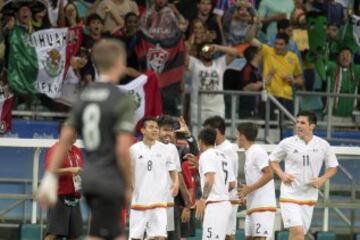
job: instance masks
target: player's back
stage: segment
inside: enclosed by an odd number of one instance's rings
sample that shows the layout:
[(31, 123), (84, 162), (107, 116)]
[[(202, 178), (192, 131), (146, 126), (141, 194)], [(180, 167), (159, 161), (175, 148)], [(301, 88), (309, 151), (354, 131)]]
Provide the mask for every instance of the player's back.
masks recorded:
[(133, 115), (131, 98), (118, 90), (116, 86), (109, 83), (97, 82), (90, 85), (82, 92), (79, 102), (74, 106), (73, 113), (76, 123), (77, 131), (81, 136), (84, 142), (87, 158), (83, 175), (83, 184), (84, 192), (99, 194), (108, 194), (114, 195), (117, 193), (122, 194), (121, 187), (123, 183), (121, 174), (117, 165), (115, 143), (116, 145), (116, 137), (117, 133), (122, 131), (127, 132), (132, 132), (134, 125), (132, 118)]
[(205, 182), (205, 174), (211, 172), (215, 173), (215, 181), (210, 194), (207, 200), (208, 202), (215, 201), (224, 201), (229, 200), (229, 170), (227, 162), (225, 155), (221, 152), (212, 148), (202, 153), (200, 156), (199, 170), (201, 179), (201, 185), (203, 190)]

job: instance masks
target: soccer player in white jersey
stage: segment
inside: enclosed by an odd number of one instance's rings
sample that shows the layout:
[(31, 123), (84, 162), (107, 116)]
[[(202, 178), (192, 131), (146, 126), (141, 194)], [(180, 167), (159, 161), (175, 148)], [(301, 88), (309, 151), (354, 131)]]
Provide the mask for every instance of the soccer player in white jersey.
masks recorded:
[(271, 238), (273, 232), (276, 207), (275, 188), (271, 169), (269, 165), (269, 159), (266, 151), (259, 146), (255, 142), (257, 136), (258, 130), (255, 124), (251, 123), (242, 123), (238, 125), (237, 142), (240, 147), (245, 149), (245, 164), (244, 168), (246, 183), (246, 185), (240, 185), (239, 195), (241, 199), (246, 199), (247, 213), (245, 220), (245, 235), (247, 240), (263, 240)]
[(216, 131), (210, 128), (205, 128), (199, 132), (198, 142), (201, 154), (199, 161), (199, 172), (201, 180), (202, 195), (196, 206), (196, 216), (199, 220), (203, 218), (203, 233), (202, 240), (221, 239), (225, 239), (227, 227), (232, 208), (229, 199), (229, 182), (228, 175), (229, 171), (225, 155), (221, 152), (215, 149)]
[[(178, 191), (178, 177), (175, 164), (170, 153), (166, 150), (168, 147), (157, 140), (159, 132), (158, 124), (156, 119), (151, 117), (145, 117), (142, 122), (141, 131), (143, 135), (143, 140), (131, 146), (130, 151), (133, 163), (134, 175), (134, 188), (130, 214), (130, 239), (143, 239), (145, 231), (148, 238), (161, 239), (165, 239), (167, 236), (166, 225), (167, 227), (167, 199), (170, 191), (174, 197)], [(168, 175), (170, 174), (172, 181), (171, 187), (169, 187), (169, 182)]]
[[(270, 165), (275, 173), (278, 175), (282, 182), (280, 193), (280, 208), (285, 228), (289, 228), (290, 232), (290, 239), (303, 240), (305, 235), (310, 227), (314, 207), (318, 198), (318, 189), (327, 181), (336, 174), (338, 163), (337, 159), (328, 142), (314, 135), (313, 132), (316, 126), (316, 115), (312, 112), (304, 111), (297, 114), (296, 131), (296, 135), (285, 139), (280, 142), (273, 151), (270, 156)], [(321, 176), (319, 176), (323, 163), (325, 163), (326, 169), (325, 173)], [(278, 163), (283, 160), (285, 161), (285, 168), (283, 171)]]
[[(225, 155), (227, 159), (229, 167), (230, 181), (231, 182), (236, 185), (238, 174), (238, 161), (237, 146), (225, 138), (225, 134), (226, 128), (225, 121), (222, 117), (218, 116), (214, 116), (205, 120), (203, 124), (204, 127), (208, 127), (214, 129), (216, 132), (216, 144), (215, 149), (222, 151)], [(226, 239), (231, 240), (235, 240), (236, 227), (237, 213), (239, 205), (239, 201), (236, 189), (236, 186), (230, 193), (230, 198), (232, 205), (232, 213), (230, 217), (226, 234)]]
[[(175, 127), (178, 120), (171, 116), (167, 115), (164, 115), (157, 118), (159, 129), (159, 141), (166, 145), (170, 149), (168, 150), (172, 157), (174, 163), (176, 167), (176, 171), (178, 172), (179, 184), (179, 189), (182, 196), (186, 200), (191, 204), (191, 199), (186, 199), (190, 194), (187, 189), (185, 183), (182, 173), (181, 163), (180, 162), (178, 148), (174, 145), (176, 141), (175, 132)], [(170, 240), (176, 239), (180, 239), (180, 231), (181, 223), (180, 218), (179, 207), (174, 201), (174, 197), (169, 192), (168, 196), (167, 221), (167, 239)]]

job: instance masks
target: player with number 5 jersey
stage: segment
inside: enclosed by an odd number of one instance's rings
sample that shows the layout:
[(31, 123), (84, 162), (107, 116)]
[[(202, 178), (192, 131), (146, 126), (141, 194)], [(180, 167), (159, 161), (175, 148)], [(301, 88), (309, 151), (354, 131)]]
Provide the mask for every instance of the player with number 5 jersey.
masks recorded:
[(202, 239), (225, 239), (228, 224), (232, 208), (229, 198), (229, 191), (235, 187), (235, 184), (229, 184), (229, 169), (225, 155), (221, 152), (215, 149), (216, 132), (214, 129), (206, 128), (200, 131), (198, 139), (199, 146), (201, 153), (199, 163), (199, 172), (201, 180), (202, 195), (201, 199), (197, 202), (196, 211), (196, 216), (199, 220), (203, 218), (203, 235)]
[[(168, 146), (158, 141), (159, 129), (157, 119), (152, 117), (145, 117), (142, 121), (141, 132), (143, 135), (143, 140), (131, 146), (130, 150), (134, 175), (134, 181), (133, 198), (131, 203), (130, 220), (130, 239), (143, 239), (145, 231), (148, 238), (163, 239), (167, 238), (167, 200), (170, 193), (173, 197), (177, 195), (179, 184), (176, 164), (173, 160), (173, 156), (171, 151), (167, 151)], [(169, 184), (169, 174), (172, 180)]]
[(133, 139), (132, 135), (134, 128), (134, 104), (132, 99), (119, 91), (116, 85), (125, 72), (126, 52), (121, 42), (107, 39), (99, 41), (92, 49), (92, 58), (100, 76), (82, 92), (79, 100), (74, 106), (70, 114), (66, 125), (62, 130), (58, 147), (54, 153), (52, 163), (42, 182), (39, 193), (39, 202), (43, 205), (53, 204), (56, 200), (53, 196), (54, 188), (56, 192), (57, 177), (54, 173), (58, 168), (68, 147), (72, 142), (74, 134), (78, 132), (84, 141), (86, 158), (82, 178), (83, 192), (91, 211), (90, 236), (97, 239), (119, 239), (123, 236), (120, 226), (120, 217), (121, 209), (125, 204), (125, 200), (129, 201), (132, 182), (131, 171), (131, 165), (129, 149)]

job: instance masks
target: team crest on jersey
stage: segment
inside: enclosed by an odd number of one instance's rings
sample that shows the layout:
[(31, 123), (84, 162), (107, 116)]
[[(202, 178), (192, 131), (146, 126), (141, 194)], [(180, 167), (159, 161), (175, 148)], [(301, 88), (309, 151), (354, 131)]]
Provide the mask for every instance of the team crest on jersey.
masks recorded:
[(128, 96), (129, 94), (132, 98), (133, 97), (135, 104), (135, 108), (136, 110), (140, 107), (141, 103), (141, 98), (140, 94), (137, 91), (131, 90), (128, 92)]
[(168, 59), (168, 52), (162, 48), (161, 47), (158, 43), (154, 48), (150, 48), (147, 54), (147, 58), (148, 68), (152, 69), (155, 73), (160, 74), (164, 69), (166, 63)]
[(65, 63), (65, 62), (62, 58), (61, 54), (57, 49), (53, 49), (49, 51), (48, 51), (46, 57), (45, 55), (45, 59), (42, 60), (43, 65), (45, 70), (50, 77), (57, 77), (62, 71), (64, 67)]
[(5, 121), (1, 121), (0, 124), (0, 133), (5, 133), (6, 129), (7, 129), (7, 125)]

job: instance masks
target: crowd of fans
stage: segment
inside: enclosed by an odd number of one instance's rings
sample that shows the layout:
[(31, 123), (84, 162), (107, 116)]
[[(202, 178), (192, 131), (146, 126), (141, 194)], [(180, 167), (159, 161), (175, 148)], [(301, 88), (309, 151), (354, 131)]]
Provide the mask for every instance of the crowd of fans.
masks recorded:
[[(9, 43), (7, 37), (15, 25), (23, 26), (31, 33), (35, 31), (49, 28), (81, 26), (85, 35), (76, 58), (71, 63), (71, 73), (78, 81), (78, 85), (81, 89), (96, 79), (96, 71), (89, 56), (94, 43), (103, 38), (119, 38), (126, 44), (128, 69), (126, 78), (121, 83), (127, 83), (147, 70), (152, 70), (159, 74), (169, 68), (183, 68), (181, 81), (172, 81), (173, 76), (167, 75), (170, 84), (160, 84), (164, 114), (179, 115), (182, 108), (183, 115), (193, 123), (197, 121), (198, 90), (240, 90), (254, 92), (260, 92), (266, 90), (275, 97), (291, 112), (293, 111), (294, 91), (299, 90), (357, 94), (360, 75), (357, 64), (360, 63), (359, 54), (343, 42), (340, 34), (353, 13), (358, 14), (360, 6), (359, 1), (355, 1), (354, 6), (348, 6), (347, 1), (325, 0), (184, 0), (177, 1), (167, 0), (81, 0), (77, 1), (65, 0), (47, 0), (44, 5), (34, 5), (21, 1), (14, 0), (10, 11), (2, 11), (1, 38), (1, 51), (2, 85), (6, 84), (7, 61), (8, 57), (7, 47)], [(180, 44), (184, 44), (185, 50), (176, 61), (170, 62), (170, 54), (156, 55), (153, 63), (142, 63), (137, 49), (143, 38), (164, 49)], [(230, 103), (222, 95), (206, 94), (201, 97), (202, 120), (213, 115), (228, 116)], [(264, 101), (259, 97), (240, 97), (237, 112), (240, 118), (262, 118), (264, 111)], [(341, 121), (351, 121), (353, 112), (356, 108), (356, 98), (336, 97), (333, 102), (333, 115)], [(327, 57), (310, 54), (313, 39), (318, 35), (319, 26), (309, 21), (312, 11), (325, 17), (326, 35), (317, 40), (326, 51)], [(321, 117), (326, 109), (327, 100), (319, 96), (302, 97), (300, 104), (302, 110), (314, 110)], [(12, 89), (16, 97), (18, 109), (24, 106), (31, 109), (30, 103), (38, 101), (16, 93), (16, 89)], [(51, 99), (40, 96), (41, 104), (52, 110), (59, 110), (59, 104), (53, 104)], [(324, 45), (320, 39), (326, 40)]]

